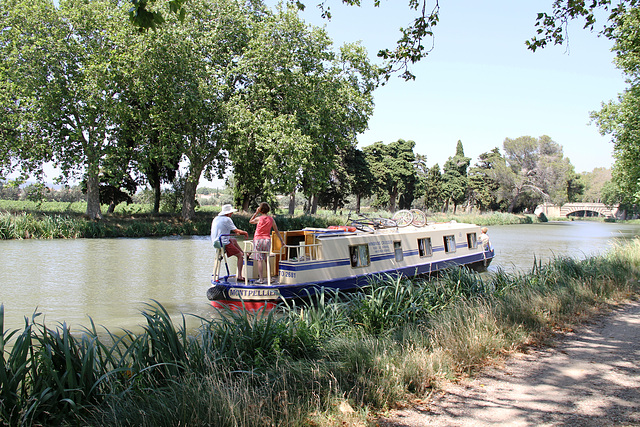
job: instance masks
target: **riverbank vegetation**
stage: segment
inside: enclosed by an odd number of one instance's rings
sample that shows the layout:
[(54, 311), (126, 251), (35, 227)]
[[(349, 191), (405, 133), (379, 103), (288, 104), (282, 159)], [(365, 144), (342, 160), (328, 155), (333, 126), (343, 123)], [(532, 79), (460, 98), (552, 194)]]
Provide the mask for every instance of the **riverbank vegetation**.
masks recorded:
[[(200, 207), (191, 221), (182, 221), (178, 215), (164, 214), (153, 214), (151, 205), (140, 204), (124, 205), (99, 221), (89, 219), (83, 214), (85, 207), (83, 203), (12, 201), (0, 200), (0, 239), (25, 239), (131, 237), (157, 237), (179, 235), (209, 235), (212, 218), (219, 212), (219, 207), (207, 206)], [(283, 230), (300, 229), (307, 227), (327, 227), (331, 225), (343, 225), (347, 223), (349, 213), (335, 214), (329, 211), (321, 211), (314, 215), (306, 215), (300, 210), (296, 215), (290, 216), (276, 210), (276, 218), (279, 228)], [(429, 221), (440, 222), (455, 220), (459, 222), (469, 222), (481, 225), (499, 225), (532, 223), (538, 220), (534, 215), (519, 215), (500, 213), (458, 215), (438, 213), (429, 214)], [(238, 213), (233, 216), (237, 227), (252, 233), (254, 228), (249, 223), (249, 214)]]
[(602, 308), (636, 295), (640, 289), (640, 241), (636, 240), (617, 247), (605, 255), (583, 259), (557, 258), (546, 265), (537, 264), (529, 273), (508, 274), (500, 271), (484, 276), (462, 269), (449, 270), (437, 279), (420, 278), (412, 281), (388, 277), (377, 278), (362, 292), (339, 296), (326, 293), (309, 304), (285, 307), (267, 313), (223, 312), (214, 319), (203, 319), (197, 331), (186, 331), (185, 322), (174, 324), (162, 306), (152, 303), (144, 314), (144, 331), (136, 334), (128, 331), (110, 332), (92, 325), (84, 331), (72, 331), (64, 324), (53, 327), (39, 320), (38, 314), (25, 321), (24, 330), (4, 331), (0, 309), (2, 365), (0, 372), (0, 415), (7, 425), (81, 425), (120, 426), (195, 425), (238, 426), (365, 425), (374, 415), (407, 399), (423, 396), (451, 379), (472, 373), (492, 360), (530, 344), (542, 342), (553, 332), (584, 320)]

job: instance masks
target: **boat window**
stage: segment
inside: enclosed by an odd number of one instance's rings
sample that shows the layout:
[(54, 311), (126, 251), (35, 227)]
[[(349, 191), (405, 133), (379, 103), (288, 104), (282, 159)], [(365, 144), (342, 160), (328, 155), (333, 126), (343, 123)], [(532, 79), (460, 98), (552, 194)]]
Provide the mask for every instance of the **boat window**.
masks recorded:
[(420, 238), (422, 239), (418, 239), (418, 245), (419, 253), (420, 257), (432, 256), (432, 251), (431, 238)]
[(453, 235), (447, 235), (449, 236), (444, 236), (444, 240), (445, 252), (448, 253), (455, 252), (456, 250), (455, 236)]
[(395, 260), (398, 261), (402, 261), (403, 259), (403, 254), (402, 245), (400, 241), (395, 241), (394, 244), (394, 248)]
[(467, 236), (467, 240), (468, 248), (471, 249), (475, 249), (477, 246), (477, 237), (476, 233), (468, 233)]
[(349, 246), (350, 254), (351, 265), (353, 268), (360, 267), (365, 267), (370, 265), (369, 248), (368, 244)]

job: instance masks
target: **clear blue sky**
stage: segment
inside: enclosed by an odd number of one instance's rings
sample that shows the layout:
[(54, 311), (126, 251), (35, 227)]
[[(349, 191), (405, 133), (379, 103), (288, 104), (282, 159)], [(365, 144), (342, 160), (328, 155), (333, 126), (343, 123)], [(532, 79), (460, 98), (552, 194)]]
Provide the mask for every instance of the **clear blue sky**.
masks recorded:
[[(470, 0), (440, 0), (440, 22), (435, 29), (435, 45), (430, 55), (412, 68), (417, 80), (408, 83), (396, 76), (375, 92), (375, 110), (366, 132), (358, 137), (360, 147), (379, 141), (387, 143), (400, 139), (416, 141), (416, 152), (427, 156), (428, 166), (438, 163), (442, 167), (447, 158), (454, 155), (457, 141), (461, 139), (467, 156), (475, 163), (479, 154), (501, 146), (505, 139), (528, 135), (536, 137), (547, 135), (561, 145), (577, 172), (590, 171), (596, 167), (611, 167), (613, 145), (608, 137), (602, 137), (594, 123), (590, 125), (589, 112), (600, 109), (601, 102), (613, 99), (625, 88), (624, 78), (612, 63), (611, 42), (581, 28), (581, 23), (572, 23), (569, 30), (569, 46), (551, 46), (533, 53), (523, 43), (535, 34), (535, 20), (537, 12), (550, 11), (552, 0), (517, 1), (509, 0), (474, 1)], [(325, 27), (336, 45), (360, 39), (374, 61), (379, 48), (393, 47), (399, 36), (398, 28), (411, 22), (413, 14), (407, 6), (408, 0), (383, 0), (380, 8), (374, 8), (371, 0), (364, 0), (361, 8), (344, 6), (337, 0), (328, 0), (333, 16), (331, 21), (322, 20), (316, 5), (320, 0), (307, 0), (307, 9), (302, 15), (306, 22)]]

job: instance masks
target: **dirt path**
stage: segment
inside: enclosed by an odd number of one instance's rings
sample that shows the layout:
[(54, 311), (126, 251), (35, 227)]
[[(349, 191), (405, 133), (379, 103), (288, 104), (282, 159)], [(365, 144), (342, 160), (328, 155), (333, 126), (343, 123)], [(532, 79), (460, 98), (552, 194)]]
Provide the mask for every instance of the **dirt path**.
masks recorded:
[(640, 426), (640, 302), (634, 301), (579, 327), (575, 331), (559, 335), (552, 347), (535, 349), (508, 359), (502, 365), (488, 368), (479, 376), (459, 384), (452, 384), (429, 400), (410, 408), (396, 411), (388, 418), (378, 420), (381, 427), (453, 426), (618, 426)]

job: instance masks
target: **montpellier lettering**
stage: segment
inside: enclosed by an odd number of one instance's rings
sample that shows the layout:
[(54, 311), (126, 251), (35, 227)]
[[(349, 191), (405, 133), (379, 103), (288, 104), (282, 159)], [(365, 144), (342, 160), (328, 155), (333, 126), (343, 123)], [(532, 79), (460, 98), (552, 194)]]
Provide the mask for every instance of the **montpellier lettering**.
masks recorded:
[(244, 299), (260, 298), (261, 299), (274, 299), (279, 298), (280, 294), (278, 290), (265, 289), (247, 289), (231, 288), (228, 292), (230, 297), (238, 297)]

